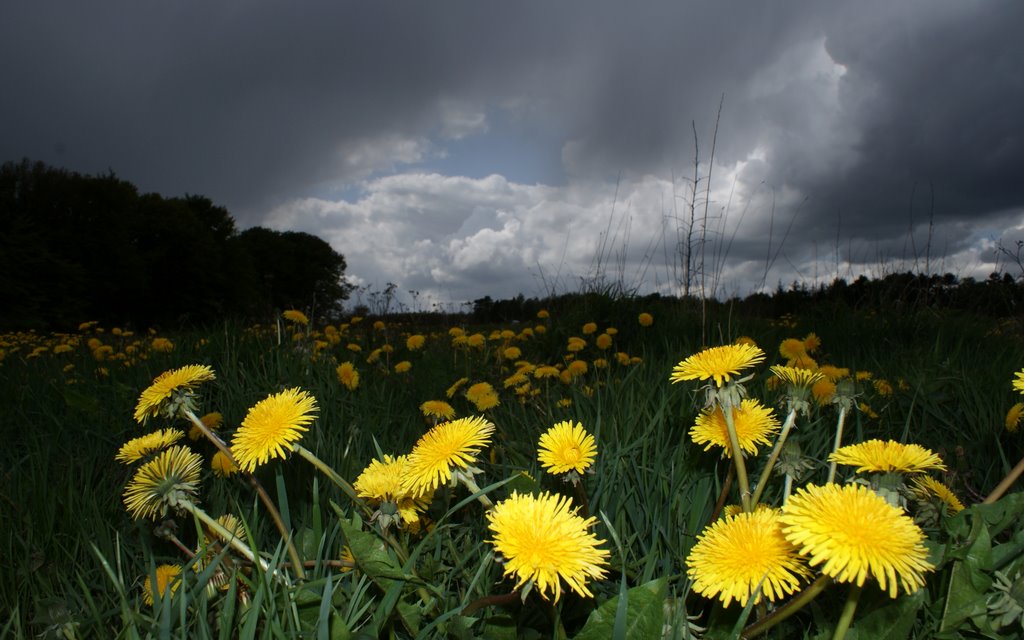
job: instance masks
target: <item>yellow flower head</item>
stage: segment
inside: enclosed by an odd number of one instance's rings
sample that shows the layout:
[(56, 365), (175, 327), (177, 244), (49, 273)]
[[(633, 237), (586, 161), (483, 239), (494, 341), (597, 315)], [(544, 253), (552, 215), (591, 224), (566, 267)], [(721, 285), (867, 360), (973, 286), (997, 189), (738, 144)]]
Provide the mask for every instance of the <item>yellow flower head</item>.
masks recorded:
[(781, 341), (779, 348), (779, 352), (782, 357), (788, 360), (797, 360), (807, 356), (807, 350), (804, 341), (793, 338), (789, 338)]
[[(757, 455), (757, 444), (770, 445), (770, 436), (780, 427), (771, 407), (765, 407), (757, 399), (743, 399), (739, 407), (732, 408), (734, 424), (741, 450), (750, 455)], [(703, 444), (706, 452), (714, 446), (723, 447), (725, 455), (731, 458), (732, 454), (727, 424), (721, 407), (717, 406), (703, 410), (699, 415), (689, 433), (695, 444)]]
[(1014, 380), (1012, 381), (1012, 385), (1014, 389), (1024, 394), (1024, 368), (1022, 370), (1014, 374)]
[(638, 315), (638, 323), (644, 327), (648, 327), (652, 325), (654, 321), (653, 316), (649, 313), (643, 312)]
[(593, 436), (585, 431), (582, 424), (578, 422), (574, 424), (570, 421), (564, 421), (556, 424), (540, 436), (538, 458), (544, 468), (554, 474), (560, 474), (572, 471), (583, 473), (593, 462), (596, 457), (597, 449)]
[(340, 383), (350, 390), (355, 390), (359, 384), (359, 373), (351, 362), (342, 362), (336, 369), (336, 374)]
[(421, 349), (424, 345), (426, 340), (425, 336), (419, 334), (415, 334), (408, 337), (406, 341), (406, 345), (407, 349), (412, 350), (417, 350)]
[(150, 454), (168, 448), (183, 436), (182, 432), (176, 429), (168, 428), (135, 438), (124, 444), (115, 456), (115, 460), (128, 464), (138, 461)]
[(593, 334), (597, 331), (598, 327), (597, 323), (592, 322), (588, 322), (583, 325), (581, 332), (585, 335)]
[(821, 345), (821, 339), (815, 333), (811, 332), (803, 339), (804, 346), (807, 353), (814, 353)]
[(184, 367), (167, 371), (158, 376), (149, 387), (141, 393), (134, 415), (135, 420), (140, 423), (144, 423), (148, 418), (157, 416), (162, 413), (176, 412), (182, 401), (192, 397), (194, 388), (202, 382), (213, 380), (215, 376), (214, 371), (207, 365), (189, 365)]
[(123, 495), (124, 504), (133, 519), (149, 517), (155, 520), (167, 514), (169, 509), (178, 507), (182, 502), (194, 500), (198, 492), (202, 458), (185, 447), (178, 445), (162, 451), (152, 460), (141, 466), (127, 485)]
[(283, 458), (292, 450), (291, 443), (299, 440), (313, 421), (318, 408), (314, 397), (297, 388), (291, 388), (268, 397), (251, 407), (232, 440), (231, 451), (241, 469), (250, 472), (273, 458)]
[(782, 510), (783, 533), (813, 567), (821, 565), (821, 572), (840, 582), (852, 582), (861, 587), (868, 577), (874, 578), (892, 599), (897, 597), (898, 582), (906, 593), (913, 593), (924, 584), (923, 574), (935, 568), (928, 561), (928, 550), (923, 546), (924, 533), (909, 517), (865, 486), (858, 484), (838, 485), (830, 483), (824, 486), (810, 485), (799, 490), (788, 500)]
[(829, 456), (830, 461), (857, 467), (856, 472), (876, 472), (883, 473), (892, 472), (912, 474), (934, 469), (945, 470), (945, 466), (937, 454), (917, 444), (904, 444), (893, 441), (885, 441), (874, 439), (857, 444), (841, 447)]
[(403, 490), (417, 497), (428, 495), (452, 478), (453, 469), (458, 468), (465, 470), (475, 462), (480, 449), (488, 445), (494, 429), (494, 424), (481, 417), (459, 419), (438, 424), (422, 436), (409, 455), (403, 480)]
[(499, 397), (493, 387), (488, 382), (481, 382), (473, 385), (468, 388), (465, 394), (466, 398), (475, 405), (478, 411), (484, 411), (499, 405), (500, 403)]
[(394, 372), (397, 374), (401, 374), (406, 373), (411, 370), (412, 366), (411, 362), (407, 360), (399, 362), (394, 365)]
[(466, 384), (469, 379), (465, 377), (459, 379), (448, 388), (445, 395), (449, 398), (453, 398), (460, 388)]
[(155, 352), (162, 353), (171, 353), (174, 349), (174, 345), (172, 341), (163, 337), (158, 337), (151, 340), (150, 349)]
[[(181, 565), (163, 564), (157, 567), (155, 571), (156, 583), (156, 597), (162, 597), (169, 588), (172, 595), (181, 584), (180, 576), (181, 570)], [(151, 606), (154, 604), (154, 590), (151, 582), (153, 576), (147, 576), (143, 585), (143, 599), (146, 605)]]
[(211, 460), (211, 468), (214, 474), (219, 477), (228, 477), (240, 470), (223, 452), (218, 450), (213, 456)]
[(695, 379), (702, 380), (713, 379), (716, 386), (721, 387), (742, 371), (764, 360), (765, 354), (759, 347), (743, 344), (732, 344), (707, 349), (691, 356), (676, 365), (670, 378), (672, 383)]
[(947, 514), (952, 515), (964, 510), (964, 505), (947, 485), (927, 475), (915, 476), (911, 487), (911, 491), (916, 497), (926, 499), (932, 497), (937, 498), (946, 508)]
[(819, 380), (823, 379), (823, 375), (819, 372), (804, 368), (799, 368), (775, 365), (770, 368), (771, 372), (777, 377), (790, 386), (805, 389), (809, 389)]
[(1008, 411), (1005, 418), (1005, 426), (1008, 432), (1014, 433), (1017, 431), (1021, 420), (1022, 413), (1024, 413), (1024, 403), (1016, 403)]
[(308, 325), (309, 321), (307, 317), (302, 311), (291, 309), (283, 312), (282, 314), (283, 318), (295, 324), (302, 325)]
[(420, 409), (425, 417), (435, 418), (439, 418), (447, 420), (451, 420), (455, 415), (455, 410), (449, 403), (438, 400), (428, 400), (420, 405)]
[(359, 496), (367, 499), (372, 506), (378, 506), (384, 502), (393, 503), (397, 508), (399, 516), (404, 525), (416, 525), (420, 519), (420, 514), (427, 509), (429, 501), (420, 496), (413, 495), (402, 483), (408, 461), (408, 456), (393, 457), (385, 454), (381, 460), (374, 459), (358, 477), (353, 486)]
[[(200, 421), (211, 431), (218, 430), (223, 423), (223, 415), (219, 412), (210, 412), (200, 417)], [(193, 424), (189, 431), (189, 438), (194, 441), (199, 440), (203, 435), (199, 428)]]
[(717, 596), (727, 608), (733, 600), (744, 606), (760, 585), (761, 589), (754, 604), (765, 598), (775, 601), (798, 590), (802, 582), (812, 575), (799, 556), (795, 547), (783, 536), (779, 513), (772, 509), (760, 509), (753, 512), (740, 513), (718, 520), (707, 527), (699, 536), (686, 561), (688, 575), (693, 582), (692, 589), (708, 598)]
[(603, 579), (606, 574), (609, 552), (597, 546), (604, 543), (588, 530), (597, 520), (592, 517), (585, 520), (574, 512), (567, 497), (543, 493), (537, 496), (515, 492), (508, 498), (498, 503), (486, 514), (494, 537), (490, 542), (505, 560), (504, 576), (516, 575), (517, 589), (531, 580), (542, 597), (547, 598), (552, 592), (556, 603), (560, 597), (562, 579), (574, 591), (582, 596), (593, 597), (586, 585), (587, 579)]
[(502, 350), (502, 357), (506, 360), (516, 360), (521, 357), (522, 353), (521, 348), (514, 346), (509, 346)]

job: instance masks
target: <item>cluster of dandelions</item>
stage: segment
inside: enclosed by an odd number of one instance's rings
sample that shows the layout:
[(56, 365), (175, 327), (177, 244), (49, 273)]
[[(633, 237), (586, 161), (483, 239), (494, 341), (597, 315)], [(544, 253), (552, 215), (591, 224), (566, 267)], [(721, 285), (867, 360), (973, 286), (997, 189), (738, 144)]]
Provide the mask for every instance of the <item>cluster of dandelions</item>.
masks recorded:
[[(370, 462), (352, 486), (299, 442), (317, 418), (318, 406), (314, 396), (294, 387), (269, 396), (252, 406), (232, 436), (230, 446), (213, 429), (223, 421), (219, 414), (196, 415), (200, 403), (199, 386), (216, 378), (212, 369), (204, 365), (192, 365), (162, 373), (140, 394), (134, 417), (142, 425), (151, 419), (185, 420), (197, 438), (204, 437), (214, 444), (222, 463), (247, 480), (256, 490), (278, 528), (292, 558), (290, 568), (301, 579), (303, 564), (271, 499), (252, 473), (274, 459), (286, 459), (296, 454), (314, 465), (371, 515), (369, 522), (385, 535), (392, 524), (411, 533), (418, 532), (437, 489), (462, 484), (487, 508), (486, 518), (492, 544), (505, 561), (505, 575), (516, 578), (516, 590), (526, 592), (535, 587), (542, 597), (559, 599), (563, 582), (580, 595), (591, 596), (586, 582), (604, 577), (609, 554), (592, 530), (597, 520), (580, 514), (569, 498), (548, 492), (536, 494), (515, 493), (494, 505), (473, 478), (483, 472), (477, 465), (479, 454), (487, 447), (496, 426), (482, 416), (447, 420), (430, 428), (407, 455), (385, 455)], [(224, 526), (224, 517), (213, 519), (199, 507), (203, 456), (178, 443), (185, 433), (172, 425), (123, 444), (115, 458), (126, 463), (141, 463), (124, 490), (124, 503), (132, 518), (154, 520), (190, 513), (251, 563), (262, 559), (241, 540), (242, 536)], [(538, 459), (551, 473), (565, 476), (585, 499), (580, 480), (596, 458), (596, 441), (579, 423), (559, 422), (541, 437)], [(160, 568), (155, 576), (157, 594), (175, 588), (181, 569), (177, 564)], [(148, 581), (147, 602), (152, 602), (153, 587)], [(359, 561), (341, 560), (346, 569)]]
[[(826, 376), (808, 362), (807, 347), (821, 344), (814, 336), (798, 345), (784, 343), (782, 351), (790, 351), (787, 364), (771, 368), (771, 386), (782, 390), (781, 403), (789, 412), (781, 427), (772, 409), (749, 397), (745, 384), (754, 377), (748, 370), (765, 359), (765, 353), (750, 341), (706, 349), (680, 362), (671, 373), (670, 381), (703, 380), (706, 405), (689, 433), (693, 441), (708, 450), (718, 448), (733, 462), (728, 471), (739, 483), (741, 504), (706, 526), (685, 561), (693, 590), (708, 598), (718, 598), (723, 604), (789, 600), (784, 607), (796, 610), (805, 605), (831, 582), (850, 583), (849, 601), (836, 626), (840, 638), (852, 619), (860, 589), (872, 581), (892, 597), (917, 592), (934, 566), (929, 560), (923, 530), (907, 510), (907, 498), (941, 501), (946, 515), (964, 508), (949, 488), (925, 473), (945, 469), (939, 456), (919, 445), (877, 440), (841, 447), (842, 404), (835, 445), (829, 459), (833, 466), (826, 484), (807, 484), (793, 493), (790, 488), (802, 465), (784, 463), (785, 440), (799, 417), (812, 411), (813, 386)], [(787, 480), (778, 505), (764, 503), (766, 484), (775, 465)], [(747, 477), (747, 463), (765, 446), (771, 451), (755, 484)], [(853, 467), (853, 476), (844, 484), (834, 482), (835, 464)], [(775, 623), (770, 616), (754, 623), (745, 633), (761, 632)]]

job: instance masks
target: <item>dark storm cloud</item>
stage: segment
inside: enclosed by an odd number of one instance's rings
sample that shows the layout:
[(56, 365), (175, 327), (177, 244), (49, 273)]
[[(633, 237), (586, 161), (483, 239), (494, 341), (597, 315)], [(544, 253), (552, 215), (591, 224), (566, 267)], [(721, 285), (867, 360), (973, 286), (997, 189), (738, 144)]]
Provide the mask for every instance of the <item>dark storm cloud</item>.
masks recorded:
[(383, 135), (425, 140), (437, 132), (439, 99), (455, 98), (485, 105), (522, 97), (544, 101), (548, 116), (566, 125), (568, 137), (581, 139), (590, 170), (616, 172), (662, 167), (675, 144), (689, 136), (689, 120), (696, 109), (709, 118), (720, 93), (756, 69), (757, 62), (781, 47), (800, 22), (798, 3), (784, 15), (745, 7), (737, 18), (730, 9), (689, 8), (674, 2), (646, 3), (628, 9), (618, 2), (556, 3), (327, 3), (298, 7), (267, 3), (185, 3), (162, 4), (106, 3), (85, 8), (78, 3), (24, 3), (3, 9), (2, 46), (9, 96), (0, 116), (18, 125), (0, 146), (3, 157), (28, 155), (86, 171), (112, 169), (148, 189), (203, 192), (248, 210), (321, 181), (360, 177), (359, 171), (389, 168), (346, 165), (346, 151), (376, 142)]
[[(1024, 43), (1015, 32), (1024, 21), (1024, 5), (1016, 0), (918, 0), (856, 3), (640, 2), (601, 1), (488, 3), (466, 1), (440, 3), (325, 2), (294, 5), (266, 2), (200, 3), (6, 3), (0, 10), (0, 117), (7, 126), (0, 140), (0, 160), (29, 157), (84, 172), (113, 171), (144, 189), (171, 195), (199, 192), (228, 207), (240, 222), (321, 232), (346, 254), (354, 274), (366, 280), (407, 278), (418, 287), (457, 285), (470, 298), (472, 283), (487, 280), (491, 295), (515, 295), (517, 283), (502, 291), (491, 256), (505, 250), (501, 266), (510, 271), (560, 268), (568, 254), (578, 274), (592, 264), (600, 225), (587, 222), (617, 210), (633, 218), (633, 241), (643, 255), (665, 227), (662, 215), (675, 212), (692, 171), (695, 127), (700, 147), (702, 187), (710, 187), (713, 234), (742, 282), (756, 265), (773, 265), (782, 281), (806, 272), (837, 246), (836, 264), (916, 252), (926, 241), (935, 253), (977, 255), (980, 234), (998, 237), (1021, 223), (1024, 110)], [(545, 134), (519, 136), (514, 155), (529, 163), (532, 145), (540, 165), (560, 171), (537, 177), (537, 190), (486, 177), (501, 170), (480, 165), (464, 172), (477, 180), (449, 181), (467, 163), (489, 164), (481, 141), (493, 141), (495, 155), (519, 131)], [(722, 105), (711, 185), (706, 180), (719, 101)], [(385, 241), (351, 243), (356, 233), (402, 243), (396, 255)], [(460, 145), (474, 154), (456, 158)]]
[[(861, 3), (841, 14), (827, 26), (826, 48), (832, 59), (846, 68), (839, 87), (840, 110), (837, 120), (856, 133), (856, 142), (849, 151), (849, 163), (840, 171), (827, 173), (771, 171), (768, 180), (793, 186), (811, 198), (800, 228), (819, 238), (834, 233), (840, 218), (843, 235), (875, 241), (889, 250), (905, 246), (904, 232), (912, 227), (961, 223), (950, 228), (949, 251), (959, 249), (971, 236), (966, 230), (1007, 222), (1007, 213), (1015, 208), (1018, 222), (1024, 202), (1024, 180), (1020, 179), (1024, 158), (1024, 45), (1019, 32), (1024, 20), (1024, 4), (1010, 1), (989, 2), (915, 2), (868, 5)], [(772, 168), (787, 167), (802, 150), (779, 145), (769, 163)]]

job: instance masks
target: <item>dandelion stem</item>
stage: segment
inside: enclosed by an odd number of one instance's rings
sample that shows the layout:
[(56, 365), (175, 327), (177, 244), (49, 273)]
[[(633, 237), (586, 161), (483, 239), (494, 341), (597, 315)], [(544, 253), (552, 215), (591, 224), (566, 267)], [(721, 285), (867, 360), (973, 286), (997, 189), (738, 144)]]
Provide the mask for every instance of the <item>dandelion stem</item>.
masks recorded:
[(352, 485), (343, 478), (335, 471), (313, 453), (299, 444), (295, 443), (292, 446), (294, 451), (309, 462), (317, 469), (323, 473), (368, 515), (373, 512), (358, 495)]
[[(847, 406), (844, 402), (840, 408), (837, 423), (836, 435), (833, 449), (833, 453), (838, 450), (841, 444), (847, 410)], [(830, 464), (829, 472), (827, 482), (830, 483), (834, 482), (835, 475), (837, 467), (837, 462), (833, 461)]]
[[(303, 564), (289, 532), (285, 526), (279, 511), (271, 498), (262, 485), (251, 472), (244, 472), (243, 473), (263, 503), (286, 545), (297, 577), (300, 581), (305, 579)], [(211, 431), (190, 409), (184, 408), (181, 412), (202, 432), (235, 467), (239, 466), (230, 450), (222, 439)]]
[(234, 534), (230, 532), (214, 519), (197, 506), (190, 502), (185, 501), (181, 505), (211, 529), (226, 542), (251, 562), (256, 563), (266, 572), (269, 568), (268, 563), (257, 555), (244, 543)]
[(759, 620), (743, 630), (741, 637), (746, 639), (753, 638), (764, 633), (773, 627), (787, 619), (808, 604), (822, 592), (832, 581), (828, 575), (822, 575), (791, 600), (766, 617)]
[(779, 456), (787, 437), (795, 422), (796, 416), (796, 409), (791, 409), (784, 423), (774, 447), (761, 474), (754, 494), (751, 502), (755, 507), (762, 496), (770, 474)]
[(1022, 458), (1008, 474), (1003, 479), (991, 493), (983, 500), (982, 504), (992, 504), (1002, 497), (1006, 492), (1024, 472), (1024, 458)]
[[(462, 471), (456, 471), (456, 476), (471, 493), (478, 493), (481, 491), (479, 487), (475, 482), (471, 474), (460, 472)], [(481, 493), (476, 499), (487, 509), (491, 509), (494, 505), (492, 501), (485, 494)]]
[(709, 522), (714, 522), (720, 515), (725, 505), (729, 492), (731, 488), (735, 473), (735, 465), (729, 465), (727, 475), (721, 489), (720, 494), (711, 514)]
[(738, 482), (742, 507), (744, 512), (752, 511), (751, 495), (748, 476), (734, 421), (732, 402), (727, 401), (720, 404), (726, 423)]
[(833, 640), (843, 640), (849, 628), (859, 601), (859, 597), (863, 587), (856, 584), (851, 584), (847, 600), (839, 619), (833, 636)]

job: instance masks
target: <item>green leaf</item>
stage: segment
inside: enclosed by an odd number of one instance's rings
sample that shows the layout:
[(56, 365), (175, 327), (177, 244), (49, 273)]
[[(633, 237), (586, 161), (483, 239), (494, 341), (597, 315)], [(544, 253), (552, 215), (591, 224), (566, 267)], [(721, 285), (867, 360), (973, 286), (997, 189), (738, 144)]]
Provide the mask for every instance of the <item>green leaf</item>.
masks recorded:
[[(667, 597), (667, 578), (661, 578), (633, 588), (627, 591), (628, 604), (626, 615), (625, 638), (660, 638), (664, 621), (664, 604)], [(591, 613), (584, 628), (575, 636), (575, 640), (605, 640), (614, 637), (616, 615), (621, 595), (608, 600)]]
[(925, 589), (920, 589), (913, 594), (901, 596), (888, 605), (880, 607), (862, 616), (854, 617), (854, 629), (860, 638), (870, 638), (878, 640), (900, 640), (909, 637), (917, 618), (918, 611), (925, 604)]
[(355, 524), (344, 519), (339, 521), (344, 536), (359, 569), (361, 570), (383, 589), (387, 589), (393, 580), (408, 580), (413, 577), (405, 574), (396, 559), (389, 554), (385, 543), (374, 533), (363, 531)]
[(962, 559), (955, 562), (951, 574), (940, 631), (956, 629), (967, 620), (986, 613), (985, 594), (992, 582), (986, 571), (991, 565), (991, 542), (987, 525), (979, 518), (974, 521), (972, 528), (971, 542), (967, 547), (956, 552)]

